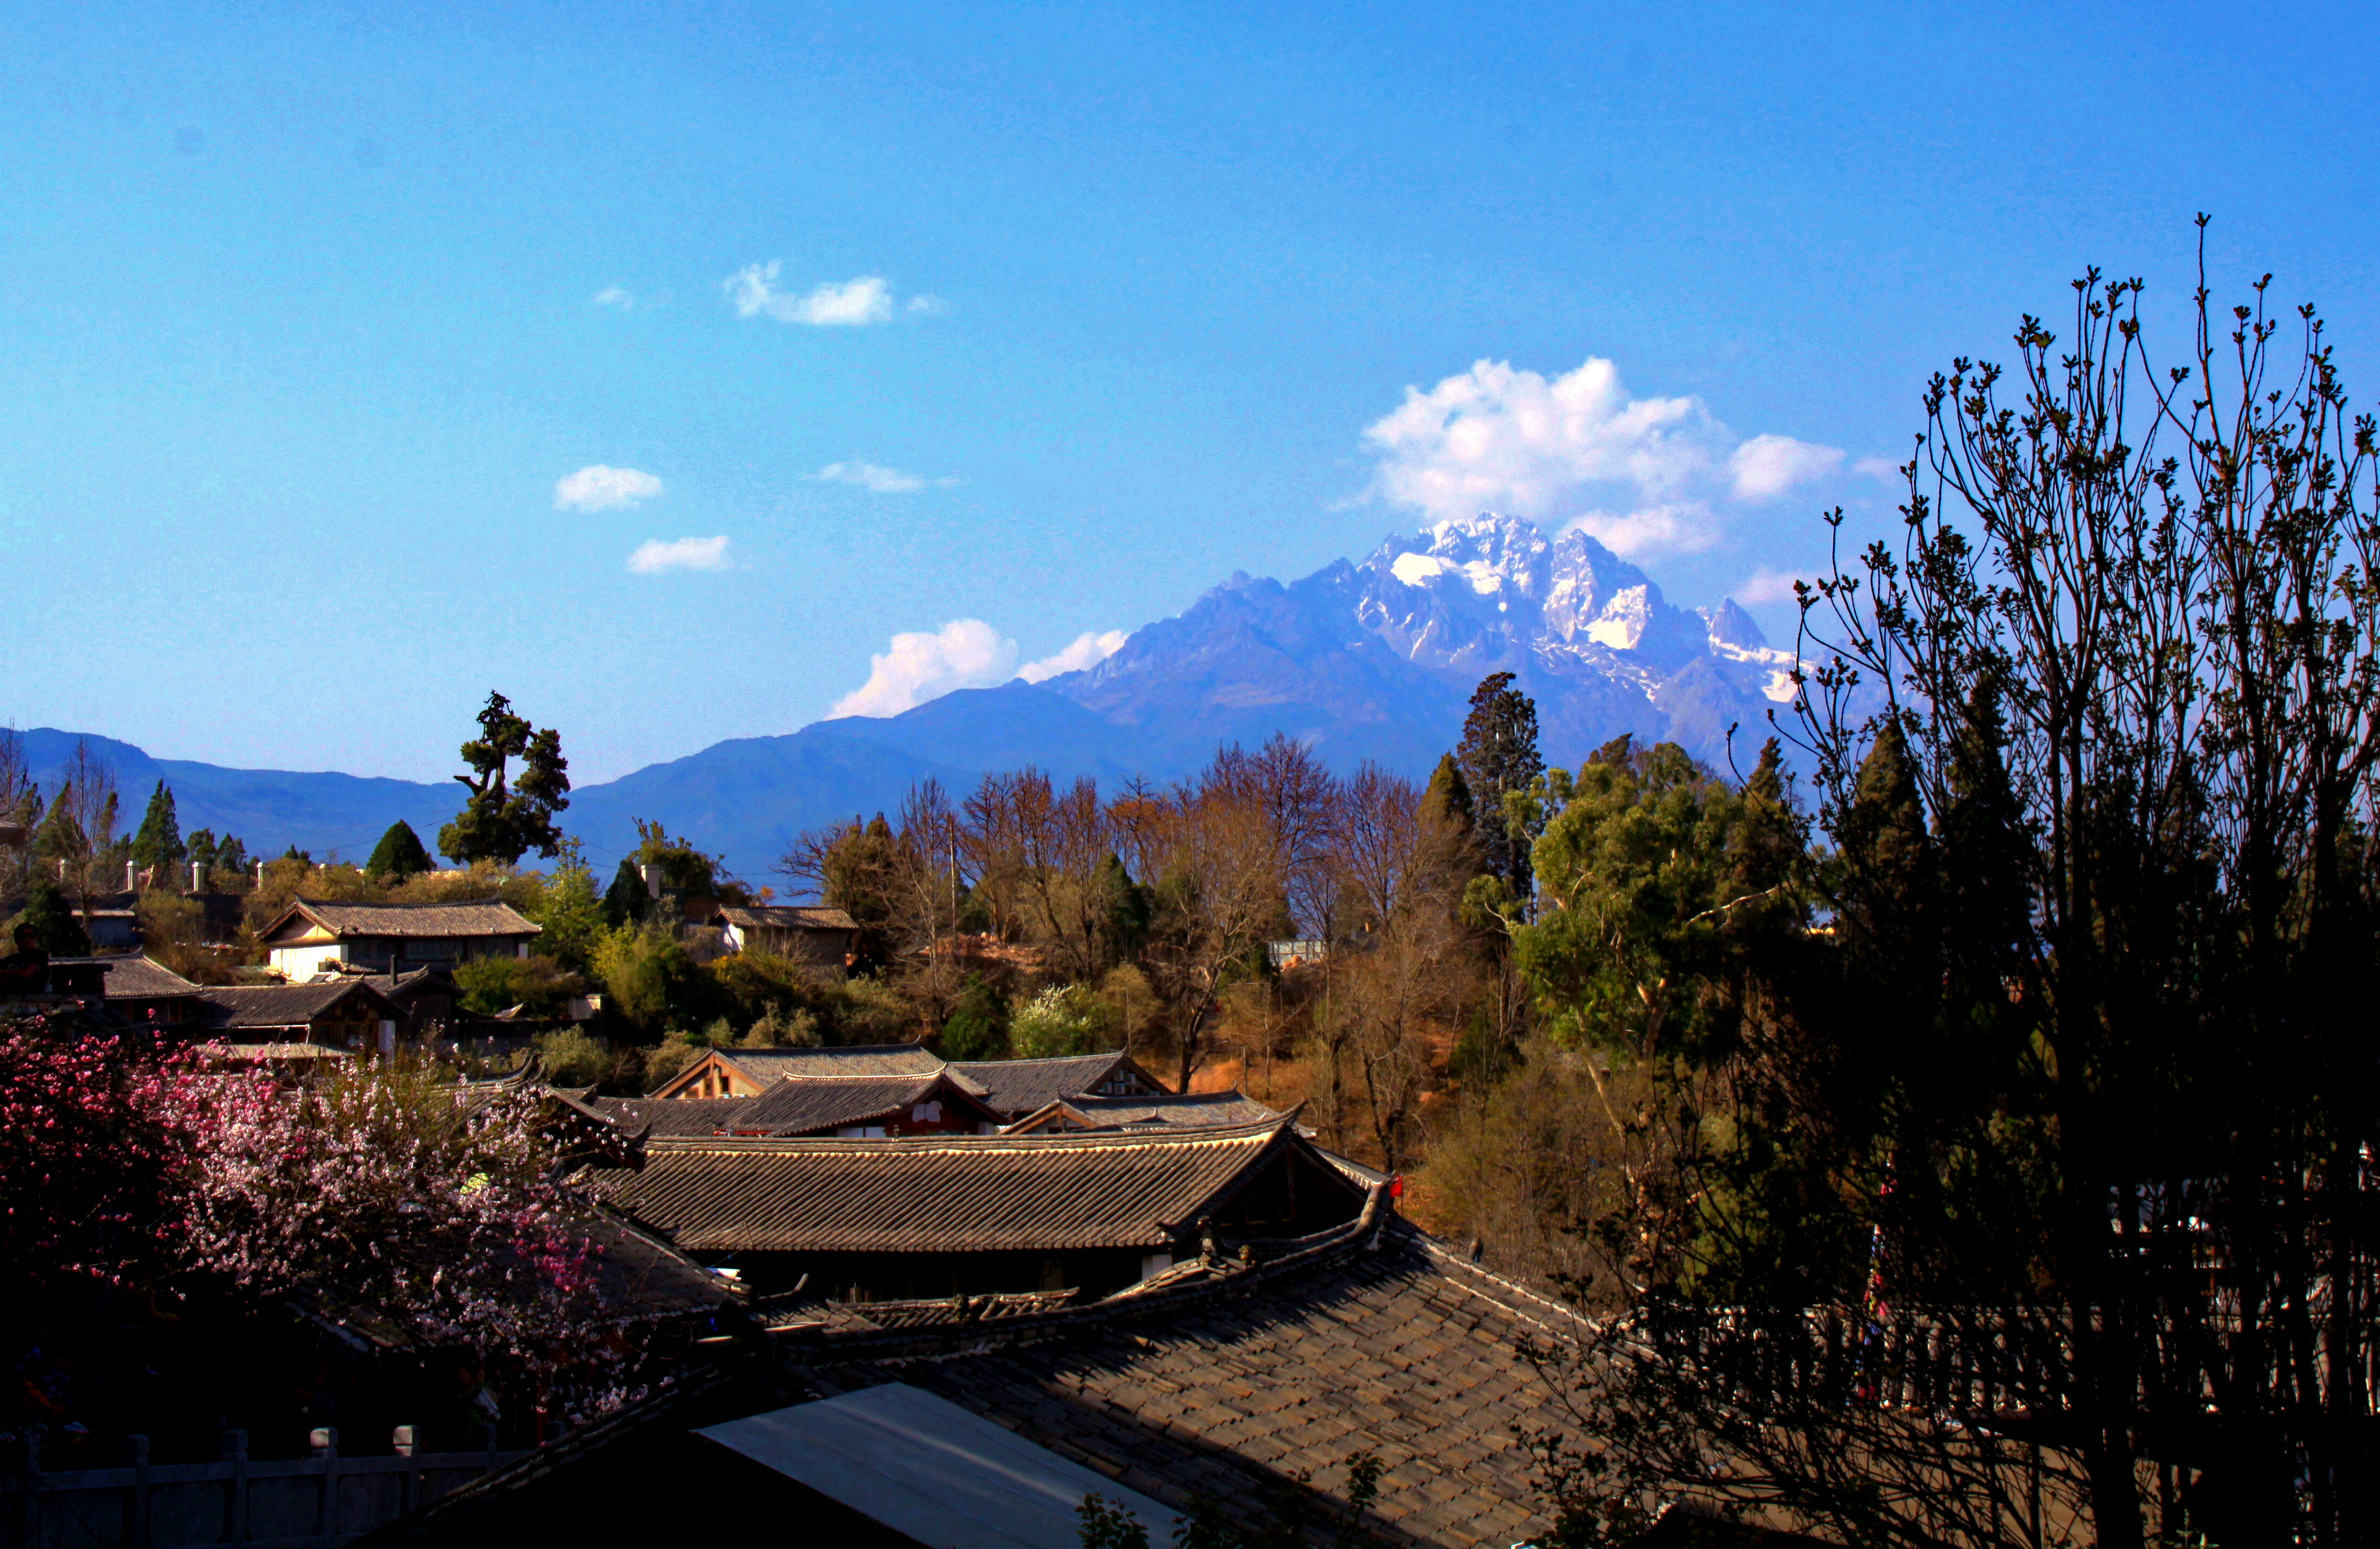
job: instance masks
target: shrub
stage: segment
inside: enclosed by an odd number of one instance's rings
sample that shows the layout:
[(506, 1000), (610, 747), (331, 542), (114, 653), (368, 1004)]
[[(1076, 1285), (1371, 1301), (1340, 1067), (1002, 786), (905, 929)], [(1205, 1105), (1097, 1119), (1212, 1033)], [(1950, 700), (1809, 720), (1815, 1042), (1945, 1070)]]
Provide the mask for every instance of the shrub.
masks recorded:
[(658, 925), (625, 926), (603, 937), (594, 954), (595, 974), (606, 989), (606, 1010), (640, 1033), (650, 1036), (674, 1023), (684, 1023), (710, 1013), (714, 986), (668, 929)]
[(485, 957), (462, 963), (454, 972), (461, 1009), (489, 1016), (518, 1005), (533, 1016), (555, 1015), (571, 998), (585, 993), (586, 984), (576, 974), (565, 971), (552, 959), (540, 955), (526, 958)]
[(608, 1042), (595, 1037), (581, 1028), (575, 1026), (537, 1034), (531, 1042), (550, 1081), (563, 1086), (615, 1085), (621, 1063), (618, 1053)]
[(1049, 1058), (1088, 1053), (1119, 1046), (1115, 1008), (1082, 986), (1051, 986), (1014, 1013), (1009, 1029), (1009, 1044), (1016, 1058)]
[(963, 986), (957, 1007), (944, 1025), (938, 1041), (943, 1058), (955, 1060), (980, 1060), (1006, 1059), (1010, 1055), (1008, 1007), (997, 989), (978, 974), (970, 974)]

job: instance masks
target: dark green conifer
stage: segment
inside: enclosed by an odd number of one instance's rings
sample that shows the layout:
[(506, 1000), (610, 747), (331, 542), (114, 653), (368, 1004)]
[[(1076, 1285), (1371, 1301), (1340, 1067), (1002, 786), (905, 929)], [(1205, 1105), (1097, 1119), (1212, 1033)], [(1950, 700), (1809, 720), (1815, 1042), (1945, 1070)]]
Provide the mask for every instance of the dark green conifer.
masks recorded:
[(144, 868), (156, 868), (162, 878), (188, 853), (179, 831), (175, 797), (162, 779), (156, 785), (140, 827), (132, 841), (131, 854), (135, 864)]
[(399, 883), (408, 878), (435, 869), (435, 864), (417, 834), (405, 820), (399, 820), (392, 825), (380, 839), (365, 867), (368, 876), (382, 883)]

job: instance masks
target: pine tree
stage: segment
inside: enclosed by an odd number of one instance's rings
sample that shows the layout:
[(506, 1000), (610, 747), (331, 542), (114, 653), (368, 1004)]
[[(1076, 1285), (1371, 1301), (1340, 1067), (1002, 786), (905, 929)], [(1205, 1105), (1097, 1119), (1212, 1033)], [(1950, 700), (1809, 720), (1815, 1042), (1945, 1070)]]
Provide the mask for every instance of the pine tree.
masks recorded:
[(31, 844), (36, 858), (49, 864), (54, 876), (60, 863), (65, 863), (70, 870), (89, 856), (91, 843), (76, 816), (75, 788), (70, 781), (62, 785)]
[(161, 880), (169, 880), (168, 873), (188, 853), (180, 834), (175, 799), (171, 791), (161, 779), (156, 785), (140, 827), (132, 841), (131, 854), (135, 863), (144, 868), (155, 868)]
[[(478, 718), (482, 735), (461, 745), (460, 752), (471, 773), (453, 777), (469, 792), (464, 810), (440, 831), (440, 852), (460, 864), (487, 859), (511, 866), (531, 849), (549, 858), (557, 853), (562, 837), (553, 817), (568, 805), (569, 781), (556, 730), (538, 728), (513, 712), (505, 696), (492, 691)], [(522, 761), (517, 778), (511, 778), (511, 760)]]
[(369, 876), (383, 883), (399, 883), (408, 878), (435, 869), (435, 864), (417, 834), (405, 820), (399, 820), (392, 825), (379, 840), (364, 869)]
[(1505, 812), (1505, 797), (1526, 790), (1545, 769), (1537, 744), (1537, 720), (1534, 701), (1512, 686), (1514, 674), (1500, 672), (1483, 679), (1473, 695), (1456, 759), (1475, 809), (1481, 852), (1488, 872), (1503, 879), (1514, 899), (1527, 901), (1532, 890), (1529, 848), (1534, 835), (1514, 832)]
[(623, 858), (602, 899), (603, 918), (608, 926), (615, 930), (627, 924), (643, 922), (651, 913), (653, 901), (651, 893), (635, 862)]

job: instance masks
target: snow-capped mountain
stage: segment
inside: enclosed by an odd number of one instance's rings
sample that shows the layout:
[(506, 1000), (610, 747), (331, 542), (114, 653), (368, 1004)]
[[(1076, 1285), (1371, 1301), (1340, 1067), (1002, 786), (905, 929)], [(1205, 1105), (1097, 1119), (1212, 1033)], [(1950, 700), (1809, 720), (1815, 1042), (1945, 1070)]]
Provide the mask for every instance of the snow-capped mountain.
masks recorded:
[[(801, 831), (872, 810), (894, 810), (911, 781), (929, 776), (961, 791), (985, 771), (1035, 764), (1059, 778), (1093, 774), (1109, 789), (1135, 775), (1163, 781), (1200, 768), (1223, 742), (1255, 745), (1278, 731), (1306, 741), (1342, 771), (1367, 758), (1419, 779), (1459, 740), (1468, 697), (1483, 675), (1509, 670), (1536, 702), (1548, 763), (1574, 766), (1619, 732), (1675, 741), (1724, 771), (1730, 726), (1739, 726), (1733, 761), (1748, 769), (1771, 707), (1791, 699), (1791, 654), (1769, 648), (1753, 621), (1730, 601), (1698, 612), (1670, 604), (1655, 582), (1582, 532), (1551, 537), (1523, 519), (1486, 514), (1391, 538), (1358, 563), (1342, 560), (1290, 584), (1236, 575), (1177, 616), (1145, 626), (1098, 667), (1042, 682), (954, 692), (891, 719), (847, 718), (814, 723), (790, 734), (737, 739), (575, 793), (565, 822), (603, 870), (636, 843), (634, 818), (656, 817), (757, 882)], [(127, 791), (165, 779), (177, 790), (184, 825), (233, 830), (266, 854), (289, 844), (355, 859), (398, 817), (429, 836), (457, 804), (456, 787), (160, 762), (127, 744), (105, 744)], [(41, 730), (26, 734), (36, 775), (53, 788), (71, 737)]]
[(1729, 726), (1757, 743), (1768, 707), (1791, 700), (1791, 654), (1769, 648), (1755, 622), (1730, 600), (1701, 612), (1672, 606), (1651, 579), (1581, 530), (1548, 538), (1535, 522), (1486, 513), (1390, 539), (1359, 563), (1338, 563), (1288, 586), (1235, 576), (1177, 618), (1144, 628), (1105, 663), (1043, 685), (1098, 714), (1145, 727), (1223, 732), (1217, 721), (1264, 709), (1336, 757), (1374, 756), (1401, 767), (1436, 756), (1459, 733), (1459, 708), (1481, 676), (1511, 671), (1537, 702), (1547, 757), (1569, 764), (1623, 731), (1647, 740), (1671, 739), (1723, 768)]

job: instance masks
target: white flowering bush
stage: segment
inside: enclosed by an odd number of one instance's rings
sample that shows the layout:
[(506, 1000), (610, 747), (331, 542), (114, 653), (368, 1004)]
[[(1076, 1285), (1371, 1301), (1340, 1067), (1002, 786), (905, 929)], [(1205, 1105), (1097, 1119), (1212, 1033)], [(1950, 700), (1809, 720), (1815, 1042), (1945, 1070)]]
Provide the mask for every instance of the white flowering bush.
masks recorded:
[(1092, 1052), (1112, 1046), (1113, 1016), (1110, 1008), (1091, 990), (1078, 984), (1050, 986), (1011, 1013), (1010, 1044), (1016, 1058), (1048, 1058)]

